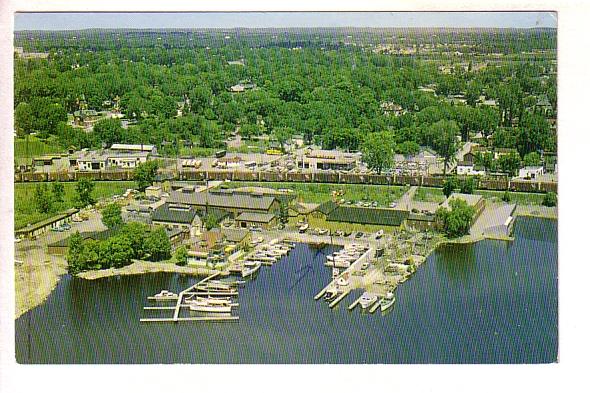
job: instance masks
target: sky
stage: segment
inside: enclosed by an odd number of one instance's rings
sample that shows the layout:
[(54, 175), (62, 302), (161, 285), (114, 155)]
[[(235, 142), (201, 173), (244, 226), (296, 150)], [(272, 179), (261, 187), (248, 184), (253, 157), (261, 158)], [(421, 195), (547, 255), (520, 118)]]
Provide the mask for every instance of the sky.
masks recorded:
[(258, 28), (271, 27), (454, 27), (458, 28), (471, 27), (525, 28), (536, 27), (557, 27), (557, 14), (553, 12), (275, 12), (236, 12), (234, 13), (16, 13), (15, 18), (15, 30), (69, 30), (93, 28), (221, 28), (244, 27)]

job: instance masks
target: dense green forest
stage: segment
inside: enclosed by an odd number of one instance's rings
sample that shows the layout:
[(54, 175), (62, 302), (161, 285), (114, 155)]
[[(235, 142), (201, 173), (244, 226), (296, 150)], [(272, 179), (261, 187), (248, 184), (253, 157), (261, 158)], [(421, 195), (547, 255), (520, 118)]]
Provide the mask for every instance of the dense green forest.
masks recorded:
[[(57, 32), (17, 32), (14, 43), (26, 51), (50, 53), (46, 59), (24, 59), (15, 55), (15, 128), (19, 136), (34, 132), (42, 139), (54, 136), (62, 146), (95, 147), (116, 142), (156, 144), (163, 153), (173, 153), (180, 142), (207, 148), (223, 146), (224, 139), (238, 128), (244, 137), (267, 133), (282, 141), (296, 133), (327, 148), (366, 150), (384, 140), (399, 153), (413, 153), (420, 146), (429, 146), (449, 160), (456, 148), (456, 136), (466, 140), (478, 133), (491, 137), (487, 143), (497, 147), (516, 147), (521, 157), (533, 151), (556, 150), (556, 131), (549, 124), (556, 116), (556, 31), (552, 29), (494, 30), (443, 30), (439, 31), (370, 29), (239, 30), (207, 30), (172, 31), (100, 30)], [(115, 102), (131, 124), (124, 128), (119, 119), (101, 120), (90, 134), (67, 125), (68, 114), (81, 109), (110, 110)], [(396, 116), (385, 113), (379, 105), (391, 101), (403, 108), (403, 114)], [(239, 93), (231, 93), (228, 88), (239, 83), (255, 87)], [(497, 106), (478, 106), (479, 97), (496, 100)], [(467, 104), (455, 103), (448, 96), (461, 94)], [(400, 48), (412, 48), (412, 55), (391, 52)], [(541, 99), (548, 101), (549, 109), (538, 106)], [(389, 44), (387, 52), (375, 49)], [(436, 93), (418, 88), (431, 86)]]

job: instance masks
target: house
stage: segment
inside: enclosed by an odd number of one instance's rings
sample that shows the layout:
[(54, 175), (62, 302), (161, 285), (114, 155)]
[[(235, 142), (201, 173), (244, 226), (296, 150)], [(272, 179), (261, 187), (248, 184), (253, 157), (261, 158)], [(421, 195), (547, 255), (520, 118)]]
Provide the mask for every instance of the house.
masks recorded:
[(529, 179), (534, 179), (544, 174), (544, 170), (543, 166), (526, 166), (526, 167), (519, 169), (519, 173), (518, 177), (520, 178)]
[(158, 199), (161, 197), (162, 193), (162, 188), (158, 186), (148, 186), (145, 190), (145, 194), (146, 198), (151, 198)]
[(277, 223), (277, 218), (275, 214), (269, 213), (247, 212), (243, 212), (235, 218), (237, 226), (241, 228), (248, 228), (257, 227), (267, 229), (276, 225)]
[(184, 229), (188, 230), (191, 237), (197, 236), (200, 230), (201, 222), (196, 210), (191, 206), (166, 203), (152, 211), (151, 220), (153, 225), (160, 225), (167, 228), (180, 229)]
[(157, 149), (154, 145), (146, 144), (121, 144), (117, 143), (111, 145), (110, 150), (113, 152), (131, 153), (138, 152), (145, 152), (153, 155), (157, 154)]
[(306, 149), (306, 150), (296, 155), (296, 166), (301, 169), (322, 170), (343, 170), (348, 171), (357, 167), (361, 160), (361, 155), (356, 153), (347, 153), (335, 150), (316, 150)]
[(441, 205), (442, 208), (450, 209), (450, 202), (456, 199), (466, 201), (467, 205), (472, 207), (475, 209), (475, 213), (472, 224), (476, 220), (485, 208), (485, 199), (480, 195), (469, 194), (457, 193), (452, 193)]
[(232, 217), (236, 217), (243, 212), (274, 213), (280, 209), (280, 202), (273, 196), (258, 194), (252, 194), (234, 193), (233, 190), (213, 190), (198, 192), (183, 189), (180, 191), (172, 191), (168, 199), (168, 203), (194, 206), (198, 213), (202, 215), (211, 210), (217, 210), (228, 213)]
[(399, 116), (407, 112), (405, 111), (404, 111), (402, 106), (393, 102), (382, 102), (380, 105), (381, 110), (383, 111), (384, 115), (388, 116), (392, 114), (395, 116)]
[(38, 157), (34, 157), (32, 161), (32, 166), (35, 172), (53, 172), (66, 170), (69, 168), (70, 162), (66, 155), (54, 154), (56, 155), (45, 155)]
[(236, 249), (241, 249), (250, 244), (252, 237), (252, 232), (244, 229), (221, 228), (221, 232), (227, 242), (235, 246)]
[[(95, 151), (89, 151), (85, 149), (75, 153), (69, 157), (69, 165), (81, 171), (96, 171), (107, 170), (113, 168), (134, 168), (141, 163), (147, 162), (152, 153), (148, 151), (119, 149), (111, 150), (113, 148)], [(131, 147), (136, 145), (127, 145)]]
[(25, 238), (23, 237), (34, 238), (46, 232), (52, 228), (57, 228), (66, 223), (71, 222), (73, 215), (79, 212), (79, 209), (71, 208), (62, 213), (41, 221), (37, 223), (29, 225), (23, 228), (17, 229), (15, 232), (15, 236), (19, 238)]
[(485, 175), (485, 170), (482, 168), (477, 166), (473, 163), (471, 163), (463, 161), (459, 161), (456, 168), (458, 176), (459, 175), (481, 175), (481, 176)]

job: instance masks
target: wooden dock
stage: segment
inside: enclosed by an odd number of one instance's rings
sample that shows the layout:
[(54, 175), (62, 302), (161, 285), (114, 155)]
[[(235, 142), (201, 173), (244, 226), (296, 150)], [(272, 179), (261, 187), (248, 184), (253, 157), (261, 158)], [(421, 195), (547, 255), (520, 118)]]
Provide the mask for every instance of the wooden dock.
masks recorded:
[(350, 311), (354, 309), (359, 303), (362, 296), (358, 296), (360, 297), (356, 299), (352, 304), (348, 306), (348, 310), (350, 310)]
[[(191, 306), (187, 304), (182, 304), (183, 298), (188, 295), (197, 296), (237, 296), (237, 290), (229, 290), (225, 291), (219, 290), (207, 291), (199, 290), (198, 288), (208, 281), (220, 275), (222, 272), (216, 272), (188, 288), (180, 292), (176, 299), (173, 298), (165, 300), (175, 300), (176, 302), (175, 306), (149, 306), (142, 308), (145, 310), (173, 310), (174, 312), (172, 318), (141, 318), (139, 322), (169, 322), (192, 321), (229, 321), (238, 320), (239, 316), (234, 316), (228, 315), (224, 316), (190, 317), (179, 318), (180, 310)], [(231, 303), (230, 307), (236, 307), (240, 305), (237, 303)], [(149, 300), (156, 300), (157, 298), (153, 297), (148, 297)]]
[(344, 292), (335, 299), (329, 304), (329, 307), (332, 308), (334, 307), (351, 292), (349, 291), (351, 290), (347, 290)]
[(174, 322), (195, 321), (208, 321), (212, 322), (229, 321), (235, 321), (239, 320), (239, 316), (211, 316), (209, 317), (198, 317), (176, 318), (177, 319), (171, 318), (141, 318), (139, 322)]
[(369, 313), (374, 313), (379, 307), (381, 303), (382, 299), (378, 299), (374, 304), (369, 310)]

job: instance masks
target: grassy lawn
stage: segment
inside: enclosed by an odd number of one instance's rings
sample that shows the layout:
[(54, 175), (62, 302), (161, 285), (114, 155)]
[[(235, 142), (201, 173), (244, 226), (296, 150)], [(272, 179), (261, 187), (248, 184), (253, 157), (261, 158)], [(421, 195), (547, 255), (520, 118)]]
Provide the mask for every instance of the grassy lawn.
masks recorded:
[(21, 164), (30, 163), (31, 161), (30, 157), (40, 156), (46, 154), (59, 153), (64, 152), (63, 148), (57, 144), (55, 140), (48, 139), (47, 141), (43, 141), (33, 136), (30, 135), (28, 145), (28, 154), (27, 151), (27, 144), (25, 138), (16, 138), (14, 141), (14, 156), (16, 163)]
[(242, 145), (239, 147), (230, 147), (226, 150), (229, 152), (236, 153), (264, 153), (267, 149), (267, 142), (259, 140), (246, 140), (242, 139)]
[(191, 148), (183, 147), (180, 150), (180, 155), (184, 156), (203, 157), (208, 157), (213, 156), (215, 152), (222, 150), (224, 149), (220, 148), (215, 148), (193, 147)]
[(440, 203), (445, 201), (446, 198), (442, 191), (442, 188), (419, 187), (416, 192), (414, 196), (414, 201)]
[[(318, 228), (327, 229), (333, 232), (340, 230), (346, 232), (350, 232), (354, 233), (360, 231), (366, 233), (374, 233), (382, 229), (386, 233), (392, 233), (399, 232), (399, 228), (392, 226), (383, 226), (375, 225), (357, 224), (341, 222), (327, 221), (322, 218), (317, 218), (310, 215), (308, 218), (308, 222), (311, 230)], [(299, 218), (294, 217), (290, 217), (288, 225), (296, 226)]]
[[(441, 188), (423, 187), (419, 187), (416, 192), (414, 199), (415, 201), (432, 202), (438, 203), (443, 202), (446, 198), (443, 193)], [(541, 205), (544, 197), (544, 193), (533, 193), (513, 192), (509, 192), (511, 202), (523, 205)], [(476, 190), (474, 194), (482, 195), (487, 200), (494, 202), (500, 202), (505, 191)]]
[[(17, 183), (14, 185), (15, 211), (15, 228), (18, 229), (45, 219), (74, 206), (74, 201), (76, 193), (75, 189), (76, 183), (74, 182), (63, 183), (65, 191), (64, 202), (54, 204), (54, 213), (40, 213), (36, 211), (34, 203), (34, 195), (36, 183)], [(95, 182), (95, 187), (93, 195), (96, 199), (99, 199), (117, 194), (121, 194), (128, 188), (134, 187), (135, 182), (127, 181), (115, 181), (111, 182)], [(46, 183), (50, 186), (52, 184)]]
[(364, 200), (371, 201), (377, 201), (380, 206), (387, 206), (390, 202), (397, 201), (409, 187), (400, 186), (365, 185), (353, 184), (329, 184), (307, 183), (244, 182), (243, 182), (229, 182), (224, 184), (231, 188), (251, 186), (265, 187), (277, 189), (293, 189), (297, 195), (299, 201), (307, 203), (320, 203), (328, 201), (332, 199), (332, 191), (344, 190), (344, 194), (340, 198), (347, 200), (358, 201)]
[[(544, 198), (545, 194), (541, 193), (533, 193), (513, 192), (509, 192), (510, 198), (510, 203), (516, 203), (522, 205), (541, 205)], [(504, 195), (504, 191), (499, 191), (477, 190), (476, 193), (482, 195), (486, 199), (494, 202), (498, 202), (502, 200), (502, 196)]]

